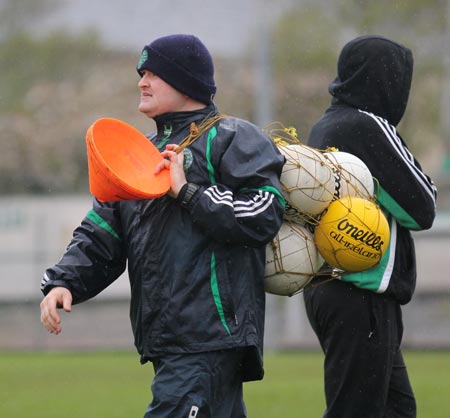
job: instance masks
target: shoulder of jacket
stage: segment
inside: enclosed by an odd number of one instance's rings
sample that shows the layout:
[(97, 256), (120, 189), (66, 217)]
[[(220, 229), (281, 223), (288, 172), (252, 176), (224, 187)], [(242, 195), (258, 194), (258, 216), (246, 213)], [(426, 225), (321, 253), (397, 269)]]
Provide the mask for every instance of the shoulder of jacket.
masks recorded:
[(222, 127), (235, 128), (244, 127), (253, 128), (257, 128), (257, 126), (251, 122), (245, 119), (233, 116), (228, 116), (226, 114), (224, 118), (220, 120), (219, 125)]
[(221, 129), (226, 132), (231, 133), (234, 135), (247, 134), (253, 137), (262, 136), (267, 136), (262, 128), (251, 122), (247, 120), (241, 118), (235, 117), (226, 117), (219, 122), (218, 127), (219, 133)]
[(341, 114), (336, 119), (336, 124), (342, 129), (348, 129), (355, 134), (360, 133), (367, 132), (371, 132), (382, 131), (383, 126), (389, 126), (388, 122), (384, 119), (375, 115), (373, 113), (350, 107), (341, 110)]

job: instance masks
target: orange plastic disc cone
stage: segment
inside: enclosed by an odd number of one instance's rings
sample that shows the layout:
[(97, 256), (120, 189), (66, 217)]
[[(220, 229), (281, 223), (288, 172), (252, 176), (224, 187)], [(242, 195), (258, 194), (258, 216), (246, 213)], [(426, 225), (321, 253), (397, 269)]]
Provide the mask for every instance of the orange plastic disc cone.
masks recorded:
[(101, 201), (136, 200), (154, 198), (164, 195), (170, 189), (170, 181), (169, 170), (164, 170), (158, 174), (154, 174), (155, 167), (163, 158), (158, 150), (145, 135), (133, 127), (120, 120), (111, 118), (101, 118), (94, 122), (89, 128), (86, 135), (90, 192)]

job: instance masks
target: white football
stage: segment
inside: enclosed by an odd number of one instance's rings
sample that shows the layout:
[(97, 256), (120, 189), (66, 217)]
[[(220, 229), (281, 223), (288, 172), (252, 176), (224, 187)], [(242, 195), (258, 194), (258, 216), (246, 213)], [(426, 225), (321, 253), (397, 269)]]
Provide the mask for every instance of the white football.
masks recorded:
[(285, 221), (282, 225), (279, 232), (273, 241), (266, 246), (265, 285), (265, 292), (282, 296), (290, 296), (302, 290), (310, 281), (316, 272), (320, 264), (318, 252), (315, 245), (313, 233), (303, 226)]
[(333, 170), (335, 178), (335, 199), (339, 199), (343, 197), (358, 197), (366, 199), (372, 199), (374, 192), (374, 184), (372, 175), (366, 164), (361, 159), (350, 153), (338, 151), (334, 151), (324, 153), (324, 157), (328, 160)]
[(279, 146), (279, 150), (286, 158), (286, 162), (283, 168), (280, 180), (282, 185), (284, 197), (290, 205), (302, 214), (314, 216), (320, 214), (331, 202), (334, 196), (335, 180), (332, 169), (322, 153), (315, 149), (301, 144), (291, 144), (293, 145)]

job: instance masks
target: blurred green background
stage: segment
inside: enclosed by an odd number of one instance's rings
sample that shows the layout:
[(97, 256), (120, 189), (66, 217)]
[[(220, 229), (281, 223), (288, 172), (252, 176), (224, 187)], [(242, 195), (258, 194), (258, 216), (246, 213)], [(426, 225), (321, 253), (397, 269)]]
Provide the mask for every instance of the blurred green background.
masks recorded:
[[(0, 193), (47, 193), (87, 192), (87, 167), (84, 135), (91, 123), (99, 117), (108, 116), (120, 118), (147, 132), (152, 129), (151, 121), (137, 112), (138, 76), (134, 68), (142, 47), (156, 37), (170, 33), (187, 32), (198, 34), (211, 50), (215, 59), (218, 90), (216, 101), (223, 112), (247, 118), (263, 126), (275, 121), (297, 128), (300, 138), (306, 138), (310, 128), (330, 101), (326, 86), (335, 77), (337, 56), (342, 46), (354, 36), (377, 33), (408, 45), (415, 54), (415, 69), (411, 98), (401, 129), (404, 138), (445, 194), (449, 171), (449, 132), (450, 70), (448, 48), (450, 36), (449, 0), (382, 0), (375, 2), (348, 0), (333, 2), (321, 0), (282, 1), (252, 0), (244, 3), (234, 0), (226, 4), (194, 2), (136, 1), (129, 5), (123, 1), (118, 2), (75, 0), (1, 0), (0, 5), (0, 74), (1, 78), (0, 113), (2, 152), (0, 156)], [(441, 194), (440, 207), (447, 205), (447, 199)]]
[[(114, 117), (126, 121), (146, 133), (153, 129), (153, 122), (137, 112), (138, 96), (136, 62), (144, 45), (159, 36), (180, 32), (197, 34), (214, 54), (217, 90), (216, 102), (223, 113), (244, 117), (264, 127), (275, 121), (297, 128), (300, 139), (306, 139), (308, 131), (330, 102), (326, 86), (335, 77), (337, 57), (343, 45), (355, 36), (376, 33), (402, 42), (414, 51), (415, 67), (409, 105), (399, 131), (438, 187), (438, 219), (431, 231), (417, 234), (419, 275), (417, 296), (404, 308), (406, 359), (418, 401), (420, 418), (446, 418), (450, 416), (449, 391), (450, 301), (445, 259), (450, 246), (450, 0), (381, 0), (374, 2), (355, 0), (256, 0), (217, 2), (171, 0), (99, 1), (85, 0), (0, 0), (0, 418), (44, 417), (85, 418), (141, 416), (150, 398), (151, 367), (141, 367), (134, 351), (128, 319), (128, 286), (125, 277), (103, 295), (64, 316), (64, 333), (57, 337), (47, 334), (39, 322), (39, 284), (43, 270), (57, 260), (71, 236), (72, 230), (90, 207), (85, 137), (88, 127), (99, 117)], [(250, 417), (320, 417), (324, 410), (321, 352), (304, 315), (301, 294), (290, 299), (268, 295), (266, 376), (264, 380), (244, 386)]]
[[(151, 399), (150, 385), (153, 372), (151, 365), (140, 366), (134, 354), (112, 351), (92, 353), (7, 354), (0, 357), (0, 416), (7, 418), (60, 418), (97, 418), (101, 417), (120, 418), (141, 417)], [(322, 378), (322, 355), (316, 351), (270, 353), (266, 356), (265, 365), (266, 372), (264, 381), (244, 383), (244, 395), (249, 417), (268, 418), (322, 417), (325, 405)], [(450, 400), (448, 396), (450, 377), (447, 372), (450, 368), (450, 352), (429, 353), (407, 351), (405, 357), (411, 373), (411, 377), (418, 403), (418, 417), (429, 418), (447, 418), (450, 414)]]

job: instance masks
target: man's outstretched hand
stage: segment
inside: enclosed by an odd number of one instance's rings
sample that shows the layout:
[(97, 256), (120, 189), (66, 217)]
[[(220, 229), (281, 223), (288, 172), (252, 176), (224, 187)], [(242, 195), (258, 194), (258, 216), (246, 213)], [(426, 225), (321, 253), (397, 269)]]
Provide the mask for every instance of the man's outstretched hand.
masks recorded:
[(41, 321), (43, 325), (50, 333), (58, 334), (62, 331), (61, 324), (61, 319), (57, 309), (62, 307), (65, 312), (71, 312), (72, 302), (72, 294), (67, 288), (61, 287), (55, 287), (45, 296), (40, 305), (41, 313)]

